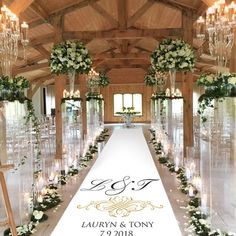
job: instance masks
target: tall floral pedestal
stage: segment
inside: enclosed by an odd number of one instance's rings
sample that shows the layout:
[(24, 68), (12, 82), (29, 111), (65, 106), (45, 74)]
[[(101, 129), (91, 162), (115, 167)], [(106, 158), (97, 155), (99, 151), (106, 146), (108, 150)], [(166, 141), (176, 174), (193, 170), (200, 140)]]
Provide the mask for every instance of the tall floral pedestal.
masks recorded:
[(213, 228), (217, 228), (227, 232), (236, 232), (236, 219), (235, 210), (236, 194), (235, 190), (236, 182), (236, 173), (235, 169), (236, 153), (236, 97), (227, 97), (221, 102), (214, 100), (214, 106), (216, 109), (209, 108), (206, 113), (207, 121), (200, 124), (200, 171), (202, 182), (201, 196), (203, 200), (202, 203), (202, 209), (207, 212)]
[(102, 98), (99, 96), (90, 94), (86, 99), (86, 103), (87, 119), (87, 133), (88, 139), (92, 140), (99, 134), (102, 127), (101, 126), (102, 123), (104, 118), (103, 117), (104, 111), (103, 98)]
[(63, 150), (64, 165), (68, 167), (72, 165), (72, 163), (77, 163), (80, 155), (81, 149), (80, 145), (82, 137), (82, 109), (81, 104), (82, 102), (80, 98), (64, 98), (62, 101), (62, 122), (63, 138), (62, 142)]
[[(176, 156), (182, 155), (183, 151), (183, 97), (161, 96), (153, 96), (151, 99), (152, 115), (151, 113), (152, 121), (152, 126), (156, 131), (157, 135), (161, 142), (165, 141), (166, 150), (173, 158)], [(178, 154), (175, 153), (178, 152)], [(182, 161), (182, 156), (181, 159)]]
[[(1, 164), (14, 164), (15, 168), (14, 170), (6, 172), (5, 176), (10, 199), (12, 206), (15, 221), (16, 225), (20, 225), (29, 222), (29, 216), (32, 211), (32, 204), (30, 200), (33, 194), (32, 187), (34, 182), (33, 175), (34, 166), (35, 164), (33, 158), (34, 157), (33, 150), (33, 139), (31, 133), (33, 132), (30, 127), (25, 125), (26, 105), (17, 101), (13, 102), (4, 101), (0, 101), (0, 148), (1, 152), (0, 157)], [(0, 192), (0, 222), (5, 218), (4, 214), (2, 194)]]

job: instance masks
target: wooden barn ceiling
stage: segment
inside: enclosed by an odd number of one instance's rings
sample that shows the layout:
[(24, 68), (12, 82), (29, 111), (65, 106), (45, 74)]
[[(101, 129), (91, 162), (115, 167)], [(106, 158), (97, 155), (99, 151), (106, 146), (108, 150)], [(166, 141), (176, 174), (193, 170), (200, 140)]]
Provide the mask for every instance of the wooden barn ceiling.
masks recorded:
[[(85, 43), (93, 58), (93, 65), (96, 70), (100, 70), (109, 71), (114, 69), (127, 68), (134, 68), (146, 70), (150, 65), (150, 55), (161, 40), (167, 37), (176, 38), (182, 38), (186, 39), (185, 34), (186, 27), (193, 32), (193, 26), (198, 16), (204, 13), (208, 6), (212, 4), (213, 0), (7, 0), (2, 2), (7, 5), (12, 11), (17, 13), (22, 21), (26, 21), (30, 27), (29, 31), (30, 43), (27, 49), (27, 59), (23, 60), (23, 51), (20, 47), (18, 59), (15, 64), (13, 70), (14, 75), (21, 74), (33, 82), (53, 83), (53, 77), (50, 73), (48, 60), (49, 60), (51, 49), (54, 43), (69, 39), (78, 39)], [(198, 56), (198, 60), (196, 73), (201, 70), (210, 70), (215, 68), (210, 57), (203, 57), (202, 54), (207, 51), (207, 47), (203, 47), (205, 43), (193, 38), (193, 45)]]

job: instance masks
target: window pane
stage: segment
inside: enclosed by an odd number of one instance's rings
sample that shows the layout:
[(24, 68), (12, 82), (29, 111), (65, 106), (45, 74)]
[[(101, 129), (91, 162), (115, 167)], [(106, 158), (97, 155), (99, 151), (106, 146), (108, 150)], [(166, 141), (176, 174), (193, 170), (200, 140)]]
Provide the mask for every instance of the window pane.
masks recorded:
[(142, 115), (142, 94), (133, 94), (133, 106), (135, 110), (135, 111), (140, 112), (140, 115)]
[(132, 107), (133, 106), (132, 101), (132, 94), (124, 94), (124, 107), (128, 108), (126, 107)]
[(114, 111), (114, 115), (116, 115), (115, 113), (118, 112), (122, 112), (123, 105), (122, 102), (122, 94), (114, 94)]

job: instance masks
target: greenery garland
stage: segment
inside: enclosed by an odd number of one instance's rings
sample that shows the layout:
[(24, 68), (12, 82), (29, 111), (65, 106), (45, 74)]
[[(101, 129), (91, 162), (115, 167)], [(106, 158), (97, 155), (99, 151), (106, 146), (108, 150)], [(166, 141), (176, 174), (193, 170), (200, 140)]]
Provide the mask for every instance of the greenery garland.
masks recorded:
[(202, 74), (197, 81), (197, 85), (200, 86), (204, 86), (205, 88), (205, 93), (200, 96), (198, 100), (199, 102), (198, 113), (200, 116), (203, 123), (207, 121), (207, 118), (205, 113), (207, 108), (215, 108), (213, 102), (216, 98), (219, 102), (222, 102), (225, 98), (226, 97), (232, 96), (236, 96), (236, 75), (235, 73), (231, 74), (227, 73), (221, 73), (216, 75), (212, 74)]
[[(188, 204), (186, 208), (188, 211), (190, 217), (188, 231), (191, 232), (195, 232), (196, 235), (205, 236), (236, 236), (236, 234), (231, 232), (226, 233), (218, 229), (217, 230), (211, 229), (211, 228), (210, 224), (206, 220), (208, 216), (202, 212), (200, 208), (201, 200), (199, 197), (195, 196), (196, 197), (190, 197)], [(156, 154), (157, 154), (159, 162), (164, 165), (168, 168), (170, 172), (175, 173), (176, 173), (176, 177), (180, 180), (180, 184), (179, 188), (184, 194), (188, 194), (189, 193), (189, 189), (192, 185), (189, 183), (185, 174), (185, 169), (182, 167), (177, 169), (174, 167), (176, 167), (174, 163), (167, 157), (161, 155), (163, 151), (163, 146), (160, 141), (157, 144), (156, 139), (155, 132), (154, 130), (150, 130), (150, 132), (152, 136), (150, 141), (149, 141), (153, 146)], [(195, 190), (195, 194), (197, 194), (197, 190)]]
[(86, 48), (83, 43), (77, 40), (78, 41), (68, 41), (62, 42), (53, 46), (52, 53), (51, 51), (50, 66), (51, 72), (58, 75), (59, 74), (68, 74), (66, 73), (71, 72), (75, 71), (77, 73), (81, 73), (79, 74), (85, 73), (87, 74), (90, 70), (92, 66), (92, 60), (87, 49)]
[(174, 69), (178, 71), (192, 71), (194, 67), (195, 63), (195, 56), (192, 47), (188, 44), (182, 40), (176, 39), (177, 40), (171, 39), (164, 39), (154, 51), (151, 55), (151, 63), (155, 70), (160, 71), (169, 71)]

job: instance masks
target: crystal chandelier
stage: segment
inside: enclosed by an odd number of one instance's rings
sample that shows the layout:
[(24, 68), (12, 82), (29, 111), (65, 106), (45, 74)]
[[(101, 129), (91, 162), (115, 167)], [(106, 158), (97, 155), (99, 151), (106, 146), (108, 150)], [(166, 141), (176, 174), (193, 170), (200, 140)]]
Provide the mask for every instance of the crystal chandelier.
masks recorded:
[(229, 59), (234, 39), (234, 35), (233, 30), (236, 25), (236, 5), (233, 1), (227, 5), (224, 0), (218, 0), (212, 5), (214, 6), (209, 7), (206, 13), (206, 17), (205, 19), (201, 16), (197, 21), (197, 38), (204, 40), (205, 38), (205, 31), (207, 32), (209, 43), (209, 50), (211, 55), (215, 57), (217, 61), (217, 65), (221, 68), (225, 68)]
[(28, 44), (29, 43), (28, 34), (28, 30), (29, 26), (24, 21), (20, 26), (19, 19), (14, 13), (12, 13), (5, 5), (1, 7), (0, 22), (0, 56), (2, 72), (1, 74), (10, 76), (11, 74), (12, 62), (13, 62), (17, 59), (18, 53), (18, 42), (20, 41), (23, 46), (24, 54), (24, 59), (25, 57), (25, 48)]

